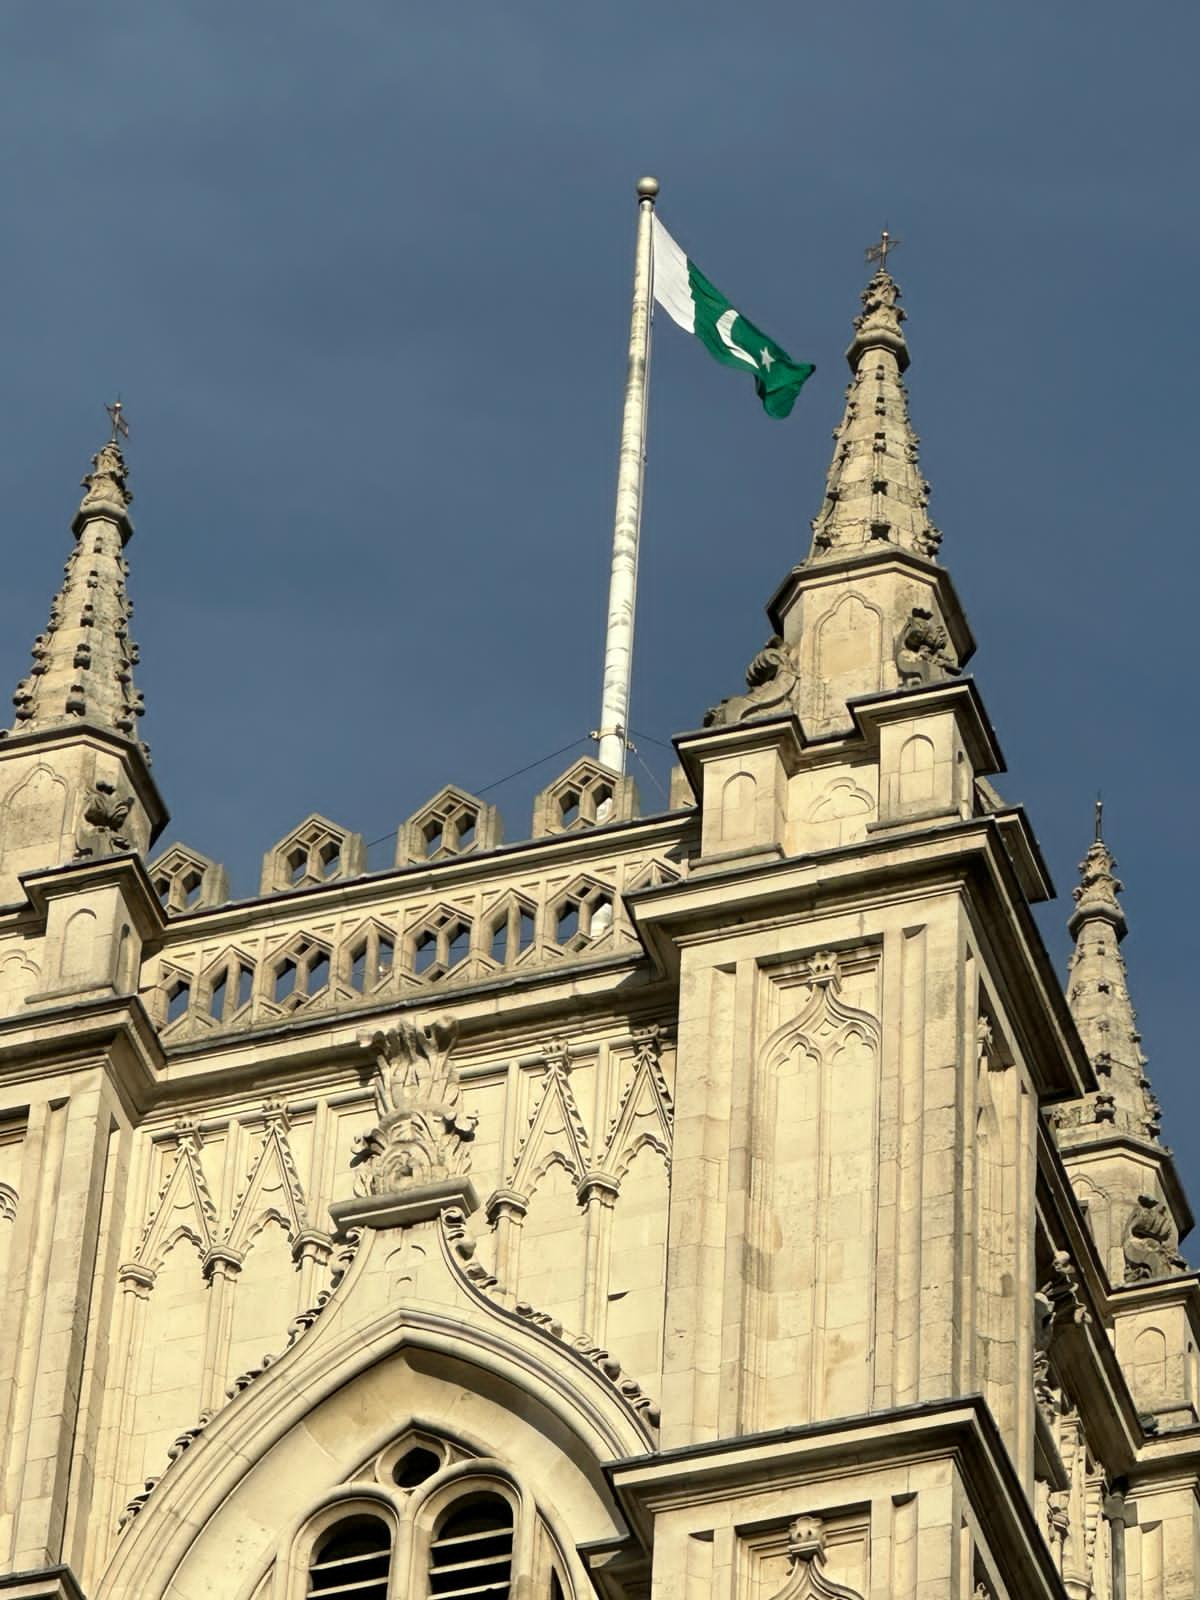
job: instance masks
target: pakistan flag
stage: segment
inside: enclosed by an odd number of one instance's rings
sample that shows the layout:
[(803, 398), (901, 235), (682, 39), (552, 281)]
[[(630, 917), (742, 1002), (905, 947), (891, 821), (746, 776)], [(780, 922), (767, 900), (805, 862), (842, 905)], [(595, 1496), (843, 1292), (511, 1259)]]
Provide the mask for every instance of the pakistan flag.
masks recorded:
[(790, 415), (797, 393), (814, 370), (813, 364), (794, 361), (781, 347), (744, 318), (721, 292), (700, 272), (655, 215), (653, 221), (653, 283), (655, 300), (677, 324), (697, 336), (715, 358), (727, 366), (754, 373), (755, 388), (767, 414), (778, 419)]

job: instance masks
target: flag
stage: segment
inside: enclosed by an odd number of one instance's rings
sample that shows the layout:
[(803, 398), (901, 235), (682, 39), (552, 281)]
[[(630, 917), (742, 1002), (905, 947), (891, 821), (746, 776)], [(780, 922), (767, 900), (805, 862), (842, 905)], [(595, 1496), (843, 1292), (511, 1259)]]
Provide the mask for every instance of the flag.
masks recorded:
[(790, 415), (797, 393), (814, 370), (813, 364), (794, 361), (783, 348), (748, 321), (697, 268), (655, 215), (653, 219), (652, 271), (654, 299), (678, 325), (696, 336), (719, 362), (754, 374), (755, 387), (767, 415), (782, 419)]

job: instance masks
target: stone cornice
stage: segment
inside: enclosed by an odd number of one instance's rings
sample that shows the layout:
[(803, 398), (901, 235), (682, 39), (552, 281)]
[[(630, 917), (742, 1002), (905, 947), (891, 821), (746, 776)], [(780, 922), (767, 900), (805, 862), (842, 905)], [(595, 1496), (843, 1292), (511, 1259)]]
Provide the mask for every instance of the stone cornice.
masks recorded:
[(148, 942), (159, 936), (166, 925), (166, 919), (141, 856), (130, 852), (99, 858), (88, 858), (47, 869), (39, 869), (21, 875), (20, 882), (38, 918), (44, 918), (50, 900), (112, 885), (122, 888), (126, 905), (134, 919), (139, 937)]
[(878, 727), (887, 722), (904, 720), (951, 708), (957, 713), (959, 726), (977, 775), (995, 774), (1007, 770), (1003, 755), (974, 678), (968, 676), (925, 685), (884, 691), (851, 699), (847, 704), (856, 726), (869, 744), (878, 747)]
[(1195, 1218), (1171, 1150), (1130, 1134), (1118, 1133), (1096, 1138), (1074, 1138), (1076, 1130), (1067, 1129), (1060, 1136), (1060, 1148), (1064, 1158), (1080, 1158), (1108, 1152), (1130, 1154), (1157, 1170), (1168, 1205), (1175, 1220), (1181, 1240), (1190, 1233), (1195, 1223)]
[(975, 654), (975, 641), (948, 571), (933, 560), (892, 544), (880, 544), (877, 549), (855, 550), (793, 567), (767, 602), (766, 613), (775, 632), (782, 632), (784, 616), (801, 588), (843, 583), (866, 571), (906, 571), (936, 587), (939, 605), (960, 663), (964, 664)]
[(974, 1395), (874, 1414), (673, 1448), (651, 1455), (611, 1463), (605, 1470), (623, 1509), (646, 1549), (651, 1546), (655, 1513), (721, 1500), (742, 1490), (760, 1489), (771, 1482), (815, 1482), (852, 1461), (857, 1471), (906, 1465), (931, 1458), (948, 1458), (957, 1462), (992, 1551), (1005, 1551), (1010, 1561), (1004, 1575), (1012, 1591), (1029, 1600), (1056, 1600), (1062, 1592), (1050, 1552), (986, 1404)]
[(119, 996), (49, 1007), (0, 1020), (0, 1085), (47, 1078), (57, 1072), (68, 1074), (100, 1067), (111, 1077), (131, 1113), (140, 1114), (147, 1108), (158, 1085), (165, 1058), (155, 1030), (138, 996)]
[(0, 759), (11, 753), (55, 749), (83, 744), (92, 744), (117, 754), (125, 761), (128, 778), (150, 822), (152, 842), (159, 836), (169, 821), (169, 812), (151, 773), (145, 756), (139, 744), (123, 737), (119, 733), (91, 723), (84, 716), (76, 725), (55, 724), (23, 731), (4, 731), (0, 736)]

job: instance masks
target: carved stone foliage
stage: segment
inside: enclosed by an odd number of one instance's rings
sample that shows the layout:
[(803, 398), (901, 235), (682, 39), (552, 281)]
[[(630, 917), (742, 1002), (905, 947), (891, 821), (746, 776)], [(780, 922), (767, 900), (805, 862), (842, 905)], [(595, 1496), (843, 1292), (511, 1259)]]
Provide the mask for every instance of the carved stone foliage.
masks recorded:
[(377, 1097), (381, 1113), (379, 1125), (355, 1141), (355, 1164), (360, 1167), (355, 1187), (360, 1196), (394, 1195), (436, 1180), (464, 1174), (469, 1166), (469, 1141), (473, 1140), (476, 1118), (462, 1109), (459, 1079), (450, 1059), (457, 1037), (457, 1022), (445, 1018), (423, 1025), (402, 1018), (393, 1028), (364, 1035), (359, 1042), (374, 1053)]
[(932, 612), (920, 606), (914, 606), (896, 634), (894, 657), (901, 684), (906, 687), (933, 683), (958, 672), (957, 662), (949, 650), (949, 636), (944, 626), (934, 620)]
[(132, 794), (118, 797), (114, 785), (104, 780), (97, 780), (83, 810), (82, 823), (77, 836), (75, 859), (99, 857), (130, 850), (133, 846), (125, 830), (125, 824), (135, 804)]
[(779, 635), (773, 635), (751, 661), (746, 671), (747, 693), (726, 698), (705, 713), (704, 726), (730, 725), (799, 709), (799, 693), (800, 673), (794, 654)]
[(477, 797), (452, 785), (444, 788), (427, 804), (409, 818), (400, 828), (397, 843), (396, 865), (402, 866), (425, 861), (436, 861), (493, 848), (502, 842), (502, 826), (498, 810)]
[(636, 789), (632, 778), (620, 776), (589, 758), (582, 758), (534, 798), (533, 837), (538, 837), (582, 830), (607, 823), (629, 820), (637, 814)]
[(365, 870), (366, 860), (365, 845), (362, 835), (348, 831), (318, 814), (312, 814), (264, 856), (260, 892), (267, 894), (291, 889), (311, 887), (338, 879), (355, 877)]
[(823, 1520), (814, 1516), (802, 1516), (793, 1521), (788, 1530), (787, 1549), (790, 1569), (787, 1581), (772, 1600), (864, 1600), (858, 1592), (833, 1580), (825, 1571), (825, 1536)]
[(228, 898), (228, 876), (223, 866), (183, 844), (176, 844), (161, 855), (151, 864), (149, 870), (154, 889), (168, 914), (173, 915), (224, 903)]
[[(457, 1270), (477, 1294), (501, 1306), (507, 1315), (536, 1329), (545, 1336), (561, 1343), (597, 1370), (619, 1393), (624, 1404), (652, 1439), (660, 1423), (660, 1408), (635, 1379), (623, 1373), (620, 1361), (585, 1335), (572, 1335), (565, 1331), (561, 1322), (520, 1301), (510, 1308), (503, 1305), (499, 1282), (476, 1258), (476, 1242), (467, 1231), (465, 1214), (459, 1209), (446, 1207), (441, 1219)], [(842, 1595), (845, 1591), (833, 1590), (833, 1595)]]
[(1178, 1251), (1178, 1234), (1167, 1206), (1153, 1196), (1141, 1195), (1129, 1215), (1124, 1232), (1125, 1281), (1130, 1282), (1144, 1281), (1171, 1276), (1188, 1270), (1187, 1264)]

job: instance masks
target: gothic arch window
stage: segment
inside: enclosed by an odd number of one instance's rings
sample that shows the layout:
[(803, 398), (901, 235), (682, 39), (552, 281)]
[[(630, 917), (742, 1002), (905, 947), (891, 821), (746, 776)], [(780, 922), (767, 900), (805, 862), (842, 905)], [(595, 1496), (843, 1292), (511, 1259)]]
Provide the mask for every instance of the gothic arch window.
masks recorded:
[(416, 1424), (398, 1436), (339, 1488), (330, 1488), (283, 1542), (283, 1550), (261, 1593), (273, 1600), (509, 1600), (517, 1592), (542, 1600), (575, 1600), (577, 1590), (567, 1549), (540, 1510), (500, 1461), (472, 1453), (469, 1448)]
[(452, 1501), (437, 1521), (430, 1544), (427, 1572), (429, 1600), (452, 1594), (462, 1600), (507, 1600), (511, 1592), (515, 1530), (513, 1508), (508, 1499), (493, 1490), (468, 1490)]
[(306, 1600), (388, 1600), (392, 1560), (392, 1530), (383, 1518), (371, 1512), (354, 1512), (335, 1522), (315, 1542), (309, 1564)]

